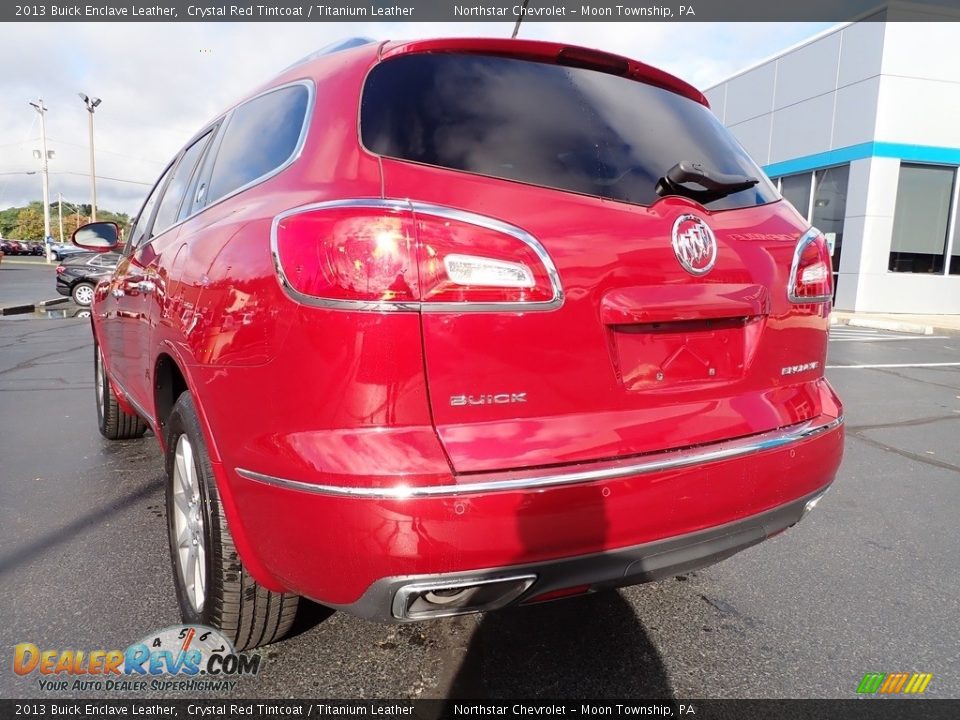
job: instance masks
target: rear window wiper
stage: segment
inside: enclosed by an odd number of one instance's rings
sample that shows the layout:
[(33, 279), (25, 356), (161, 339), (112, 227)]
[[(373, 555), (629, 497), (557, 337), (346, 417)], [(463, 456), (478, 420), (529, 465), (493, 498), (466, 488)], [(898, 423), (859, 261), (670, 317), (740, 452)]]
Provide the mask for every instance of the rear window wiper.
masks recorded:
[[(659, 196), (680, 195), (697, 201), (703, 204), (751, 188), (759, 183), (759, 179), (751, 176), (721, 173), (708, 170), (699, 163), (688, 161), (680, 161), (668, 170), (666, 174), (657, 181), (656, 192)], [(700, 187), (690, 187), (690, 183)]]

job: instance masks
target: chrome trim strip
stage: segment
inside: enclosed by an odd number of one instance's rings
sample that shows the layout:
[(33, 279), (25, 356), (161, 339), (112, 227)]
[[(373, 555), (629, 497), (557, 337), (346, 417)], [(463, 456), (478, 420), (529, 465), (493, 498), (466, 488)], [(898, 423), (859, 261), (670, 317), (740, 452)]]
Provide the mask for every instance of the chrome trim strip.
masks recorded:
[[(270, 242), (274, 266), (282, 288), (291, 299), (305, 305), (330, 309), (370, 312), (513, 312), (522, 313), (555, 310), (563, 305), (564, 295), (557, 269), (543, 245), (531, 234), (520, 228), (496, 219), (459, 209), (409, 200), (370, 198), (355, 198), (314, 203), (293, 208), (277, 215), (271, 224)], [(551, 300), (524, 303), (508, 302), (436, 302), (347, 301), (318, 298), (300, 293), (291, 285), (281, 266), (276, 230), (283, 219), (300, 213), (333, 208), (368, 208), (398, 211), (411, 211), (417, 215), (426, 215), (466, 223), (512, 236), (532, 249), (547, 270), (553, 292)]]
[(821, 233), (817, 228), (812, 227), (802, 235), (794, 251), (787, 288), (787, 294), (788, 298), (792, 303), (799, 304), (809, 304), (823, 302), (832, 299), (832, 294), (804, 298), (800, 298), (794, 295), (793, 289), (798, 269), (801, 254), (806, 245), (815, 240)]
[(783, 429), (700, 447), (655, 453), (628, 463), (602, 468), (499, 480), (484, 480), (451, 485), (412, 487), (400, 485), (388, 488), (354, 487), (318, 484), (276, 477), (237, 467), (236, 473), (246, 479), (287, 489), (316, 494), (358, 498), (401, 500), (409, 498), (432, 497), (535, 489), (620, 478), (682, 468), (741, 457), (794, 444), (839, 427), (845, 419), (841, 416), (826, 423), (817, 425), (810, 421)]

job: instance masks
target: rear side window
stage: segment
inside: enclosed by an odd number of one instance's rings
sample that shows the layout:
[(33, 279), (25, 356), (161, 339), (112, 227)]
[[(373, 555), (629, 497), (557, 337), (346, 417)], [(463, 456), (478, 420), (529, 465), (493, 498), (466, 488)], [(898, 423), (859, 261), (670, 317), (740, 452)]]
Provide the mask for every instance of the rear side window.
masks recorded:
[(120, 256), (114, 253), (106, 253), (104, 254), (98, 255), (90, 261), (89, 265), (96, 267), (108, 268), (116, 265)]
[(779, 199), (774, 187), (708, 108), (680, 95), (637, 81), (592, 70), (497, 57), (450, 54), (411, 54), (388, 60), (372, 69), (365, 84), (361, 109), (361, 137), (370, 151), (395, 158), (638, 204), (651, 204), (657, 200), (656, 181), (681, 160), (699, 162), (712, 171), (758, 177), (759, 185), (707, 203), (711, 210), (756, 205)]
[(185, 150), (171, 177), (158, 208), (151, 235), (158, 235), (175, 223), (187, 188), (191, 181), (198, 163), (213, 132), (206, 134)]
[(285, 164), (297, 149), (305, 123), (309, 97), (308, 89), (303, 85), (292, 85), (265, 94), (251, 100), (236, 108), (229, 121), (217, 154), (207, 190), (207, 202), (212, 202), (275, 170)]

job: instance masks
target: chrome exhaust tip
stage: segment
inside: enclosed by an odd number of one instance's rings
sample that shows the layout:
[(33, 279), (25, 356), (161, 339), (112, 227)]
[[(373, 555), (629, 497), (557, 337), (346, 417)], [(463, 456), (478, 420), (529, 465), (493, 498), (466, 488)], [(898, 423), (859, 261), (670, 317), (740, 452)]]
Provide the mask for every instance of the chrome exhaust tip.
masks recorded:
[(426, 583), (418, 582), (400, 587), (394, 596), (392, 610), (393, 617), (402, 621), (409, 621), (452, 616), (495, 610), (508, 605), (526, 592), (536, 580), (536, 574), (482, 579), (468, 579)]
[(803, 512), (803, 516), (807, 515), (811, 511), (812, 511), (828, 492), (830, 488), (828, 488), (806, 502), (804, 508)]

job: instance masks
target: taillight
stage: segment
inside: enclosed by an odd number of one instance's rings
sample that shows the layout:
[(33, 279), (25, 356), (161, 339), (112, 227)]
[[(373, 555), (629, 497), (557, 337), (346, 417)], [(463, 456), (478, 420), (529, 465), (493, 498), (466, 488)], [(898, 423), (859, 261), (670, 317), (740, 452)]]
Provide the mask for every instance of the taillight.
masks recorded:
[(833, 290), (831, 257), (828, 245), (823, 235), (815, 229), (811, 229), (800, 239), (794, 253), (788, 288), (789, 299), (795, 303), (813, 303), (831, 300)]
[(55, 270), (57, 275), (64, 273), (66, 269), (63, 265), (58, 265)]
[(273, 249), (280, 279), (298, 299), (313, 304), (363, 310), (418, 309), (425, 311), (515, 309), (525, 311), (556, 308), (563, 301), (558, 276), (548, 254), (534, 238), (520, 229), (490, 218), (445, 207), (388, 200), (347, 200), (294, 209), (276, 217), (273, 227)]
[(275, 252), (286, 280), (294, 291), (304, 296), (334, 301), (361, 302), (393, 302), (414, 301), (419, 298), (413, 221), (408, 213), (382, 208), (329, 207), (282, 216), (275, 223)]

